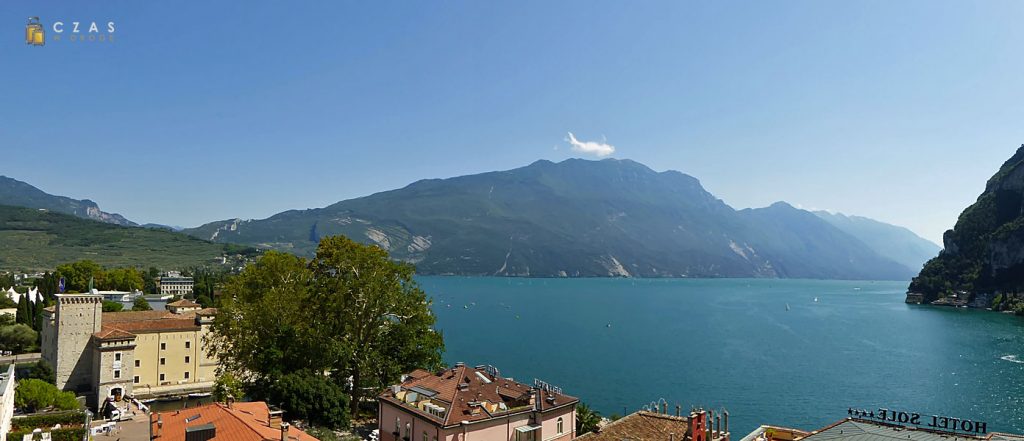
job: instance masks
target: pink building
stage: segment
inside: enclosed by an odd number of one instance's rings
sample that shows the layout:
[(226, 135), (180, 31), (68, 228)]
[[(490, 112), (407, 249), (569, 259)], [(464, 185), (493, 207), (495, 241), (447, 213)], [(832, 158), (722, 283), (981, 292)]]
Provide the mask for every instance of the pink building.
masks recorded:
[(379, 419), (380, 441), (568, 441), (575, 438), (575, 409), (578, 399), (561, 393), (560, 389), (538, 382), (532, 387), (501, 377), (497, 369), (490, 366), (468, 367), (459, 362), (455, 367), (434, 373), (423, 370), (417, 370), (408, 375), (402, 383), (394, 386), (379, 396)]

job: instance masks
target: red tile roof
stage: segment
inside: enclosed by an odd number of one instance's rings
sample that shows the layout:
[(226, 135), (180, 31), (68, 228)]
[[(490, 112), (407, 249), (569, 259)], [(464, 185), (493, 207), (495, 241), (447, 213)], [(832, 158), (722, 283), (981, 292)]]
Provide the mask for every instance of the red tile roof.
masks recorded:
[(179, 300), (166, 304), (166, 306), (177, 307), (200, 307), (201, 305), (190, 300), (186, 299), (179, 299)]
[[(214, 425), (216, 434), (213, 441), (278, 441), (282, 438), (280, 429), (269, 427), (269, 410), (265, 402), (235, 402), (230, 409), (226, 404), (218, 403), (172, 412), (162, 412), (150, 417), (154, 436), (158, 433), (157, 420), (163, 421), (159, 437), (154, 439), (161, 441), (184, 441), (186, 428), (210, 424)], [(290, 427), (288, 433), (289, 440), (306, 441), (317, 441), (317, 439), (294, 427)], [(198, 415), (196, 420), (184, 421)]]
[(623, 440), (638, 441), (666, 441), (670, 440), (670, 434), (674, 435), (673, 439), (683, 441), (689, 426), (689, 418), (644, 411), (639, 411), (605, 425), (599, 432), (592, 432), (579, 436), (576, 440), (587, 441), (619, 441)]
[[(580, 400), (571, 396), (536, 389), (503, 377), (490, 375), (484, 370), (466, 366), (459, 366), (434, 373), (422, 370), (413, 371), (400, 386), (402, 391), (408, 391), (414, 387), (431, 390), (438, 393), (430, 399), (436, 404), (447, 409), (443, 418), (431, 414), (403, 401), (390, 389), (378, 397), (383, 400), (410, 411), (428, 420), (447, 426), (457, 424), (463, 421), (478, 421), (505, 416), (509, 414), (532, 410), (529, 402), (532, 391), (537, 393), (536, 401), (539, 405), (542, 412), (568, 405), (574, 405)], [(492, 411), (485, 406), (473, 405), (477, 403), (504, 404), (504, 411), (499, 407)]]
[[(201, 328), (194, 322), (198, 313), (205, 312), (200, 315), (211, 315), (216, 313), (215, 309), (209, 308), (201, 311), (192, 311), (180, 314), (176, 314), (165, 310), (135, 311), (107, 312), (102, 313), (102, 331), (96, 334), (113, 332), (115, 330), (133, 334), (153, 332), (163, 332), (189, 330), (197, 330)], [(98, 338), (107, 338), (98, 336)]]
[(99, 332), (92, 334), (95, 337), (101, 340), (117, 340), (134, 339), (136, 335), (119, 329), (111, 329), (105, 328)]

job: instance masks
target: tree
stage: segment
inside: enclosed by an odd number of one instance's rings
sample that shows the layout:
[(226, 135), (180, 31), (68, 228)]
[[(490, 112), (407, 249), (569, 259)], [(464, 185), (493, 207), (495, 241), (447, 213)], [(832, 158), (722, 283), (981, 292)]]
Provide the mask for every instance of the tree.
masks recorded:
[(349, 401), (345, 391), (341, 386), (322, 375), (303, 370), (298, 372), (285, 374), (274, 385), (271, 389), (270, 398), (273, 402), (288, 410), (291, 417), (309, 421), (315, 424), (325, 425), (329, 427), (342, 427), (348, 424), (348, 416), (346, 410)]
[(75, 394), (71, 392), (58, 392), (54, 398), (52, 406), (57, 409), (62, 410), (74, 410), (80, 407), (79, 403)]
[(158, 290), (156, 282), (156, 278), (159, 277), (159, 270), (155, 267), (150, 267), (148, 270), (142, 273), (143, 283), (143, 291), (146, 293), (158, 293)]
[(134, 268), (115, 268), (104, 272), (102, 275), (102, 280), (99, 286), (102, 289), (127, 291), (140, 290), (143, 288), (145, 283), (141, 272)]
[(196, 297), (196, 303), (200, 304), (203, 308), (213, 307), (213, 301), (208, 296), (204, 295), (200, 295)]
[(66, 287), (66, 291), (86, 292), (89, 287), (90, 278), (102, 283), (104, 273), (103, 268), (98, 264), (89, 260), (82, 260), (68, 264), (60, 265), (56, 268), (59, 277), (65, 277)]
[(15, 393), (15, 406), (29, 412), (34, 412), (51, 407), (55, 407), (61, 410), (71, 410), (80, 408), (74, 393), (70, 392), (62, 392), (54, 385), (42, 380), (29, 378), (18, 380)]
[(140, 296), (135, 298), (133, 302), (132, 311), (145, 311), (152, 310), (152, 308), (148, 302), (144, 297)]
[(30, 326), (20, 323), (17, 324), (0, 327), (0, 349), (4, 350), (11, 351), (17, 354), (29, 352), (36, 348), (36, 344), (38, 335)]
[(576, 405), (576, 434), (577, 436), (596, 431), (601, 421), (601, 417), (599, 413), (591, 409), (589, 406), (581, 402)]
[(22, 294), (19, 300), (18, 305), (17, 314), (16, 318), (18, 323), (30, 325), (32, 321), (32, 312), (29, 300), (27, 294)]
[(411, 265), (392, 261), (383, 249), (358, 243), (343, 236), (332, 236), (322, 240), (310, 265), (313, 276), (312, 304), (317, 306), (305, 311), (332, 311), (332, 314), (313, 313), (308, 318), (312, 329), (327, 346), (325, 353), (344, 356), (332, 363), (351, 377), (353, 384), (350, 400), (351, 414), (356, 416), (364, 388), (377, 390), (397, 381), (402, 374), (417, 368), (435, 369), (441, 367), (442, 336), (432, 328), (435, 322), (427, 296), (413, 279), (414, 269)]
[(245, 396), (244, 385), (235, 375), (229, 372), (223, 372), (216, 377), (213, 389), (213, 400), (220, 402), (226, 402), (230, 396), (236, 400), (240, 400)]
[(29, 378), (42, 380), (52, 384), (55, 384), (55, 374), (51, 365), (44, 359), (41, 359), (31, 367), (28, 373), (24, 378), (28, 379)]
[(114, 301), (102, 300), (102, 312), (118, 312), (123, 310), (124, 306), (122, 303)]
[[(351, 377), (353, 385), (346, 400), (353, 416), (366, 389), (377, 390), (397, 382), (402, 374), (417, 368), (434, 369), (441, 367), (442, 335), (431, 328), (436, 323), (425, 294), (413, 280), (412, 266), (389, 260), (386, 252), (374, 246), (363, 245), (343, 237), (330, 237), (322, 240), (313, 261), (278, 252), (269, 252), (226, 283), (220, 311), (215, 319), (209, 348), (221, 361), (222, 372), (244, 372), (245, 387), (256, 399), (282, 400), (291, 396), (287, 392), (297, 389), (321, 395), (305, 398), (309, 402), (335, 405), (340, 402), (334, 396), (335, 388), (326, 386), (324, 381), (345, 389)], [(311, 411), (310, 418), (326, 422), (342, 420), (329, 407)], [(290, 409), (288, 403), (282, 403), (289, 412), (302, 413), (305, 408)], [(287, 375), (290, 383), (280, 384)]]

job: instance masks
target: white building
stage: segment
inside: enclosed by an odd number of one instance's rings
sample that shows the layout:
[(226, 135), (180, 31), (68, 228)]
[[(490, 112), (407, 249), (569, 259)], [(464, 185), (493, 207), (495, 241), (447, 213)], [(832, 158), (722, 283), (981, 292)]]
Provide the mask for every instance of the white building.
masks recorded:
[(5, 373), (0, 373), (0, 441), (6, 441), (7, 433), (10, 431), (14, 408), (15, 382), (15, 364), (11, 363)]
[(191, 296), (193, 292), (194, 282), (193, 277), (184, 277), (178, 272), (167, 272), (157, 280), (158, 287), (161, 295), (166, 295), (184, 297)]

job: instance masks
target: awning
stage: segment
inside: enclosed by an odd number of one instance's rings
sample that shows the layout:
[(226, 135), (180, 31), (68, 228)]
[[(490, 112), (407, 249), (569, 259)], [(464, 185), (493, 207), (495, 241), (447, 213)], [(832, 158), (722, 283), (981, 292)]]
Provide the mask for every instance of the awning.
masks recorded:
[(540, 429), (543, 426), (535, 424), (531, 424), (533, 425), (520, 426), (515, 428), (516, 431), (525, 433)]

